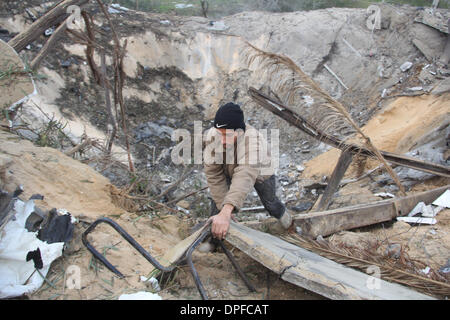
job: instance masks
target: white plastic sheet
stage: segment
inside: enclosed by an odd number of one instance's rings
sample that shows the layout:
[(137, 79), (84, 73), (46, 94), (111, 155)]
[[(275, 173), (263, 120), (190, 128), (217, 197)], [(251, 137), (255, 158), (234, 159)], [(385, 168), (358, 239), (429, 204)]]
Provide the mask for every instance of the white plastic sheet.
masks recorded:
[(434, 201), (433, 204), (434, 205), (442, 207), (450, 208), (450, 190), (446, 190), (443, 194)]
[[(42, 276), (46, 276), (51, 264), (54, 260), (62, 255), (64, 242), (49, 244), (38, 239), (37, 232), (30, 232), (25, 228), (25, 224), (28, 217), (34, 210), (34, 202), (31, 200), (24, 202), (17, 199), (14, 205), (15, 219), (8, 222), (0, 235), (0, 298), (16, 297), (25, 294), (30, 294), (36, 290), (43, 284), (44, 280)], [(26, 261), (26, 257), (28, 252), (36, 250), (38, 248), (40, 249), (43, 266), (37, 273), (33, 260)]]

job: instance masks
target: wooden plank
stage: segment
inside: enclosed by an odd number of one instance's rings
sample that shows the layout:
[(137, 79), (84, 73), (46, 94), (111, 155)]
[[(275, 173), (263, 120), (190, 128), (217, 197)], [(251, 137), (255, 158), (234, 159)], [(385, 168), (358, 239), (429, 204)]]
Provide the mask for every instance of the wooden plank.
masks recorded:
[(320, 211), (328, 209), (328, 207), (332, 199), (332, 197), (337, 190), (342, 179), (345, 173), (352, 161), (353, 154), (345, 149), (344, 151), (342, 151), (337, 164), (330, 178), (330, 180), (322, 196), (318, 206), (317, 210)]
[[(324, 211), (304, 214), (298, 214), (293, 216), (294, 225), (301, 228), (304, 236), (315, 238), (319, 235), (326, 236), (339, 231), (352, 229), (382, 222), (389, 221), (399, 216), (406, 216), (418, 203), (422, 201), (428, 204), (433, 201), (448, 189), (450, 185), (405, 197), (385, 200), (369, 204), (365, 204)], [(274, 218), (270, 218), (263, 221), (247, 221), (242, 224), (257, 230), (278, 234), (284, 231), (281, 227), (278, 220)]]
[(165, 267), (169, 267), (171, 266), (180, 260), (191, 246), (199, 237), (206, 228), (210, 227), (210, 223), (207, 223), (190, 236), (186, 238), (177, 244), (164, 254), (163, 258), (158, 259), (158, 262)]
[(315, 212), (306, 214), (300, 214), (293, 217), (294, 224), (302, 229), (302, 234), (309, 237), (315, 238), (320, 235), (325, 236), (341, 231), (370, 225), (391, 220), (399, 216), (407, 215), (418, 203), (422, 201), (428, 204), (435, 200), (440, 195), (450, 188), (450, 185), (447, 186), (416, 194), (400, 198), (397, 198), (381, 201), (371, 204), (360, 205), (319, 212)]
[(280, 276), (284, 280), (331, 299), (382, 299), (391, 300), (395, 299), (422, 300), (433, 298), (396, 284), (377, 279), (379, 286), (374, 289), (368, 284), (371, 280), (369, 275), (342, 265), (280, 239), (269, 234), (257, 231), (231, 221), (229, 232), (225, 240)]

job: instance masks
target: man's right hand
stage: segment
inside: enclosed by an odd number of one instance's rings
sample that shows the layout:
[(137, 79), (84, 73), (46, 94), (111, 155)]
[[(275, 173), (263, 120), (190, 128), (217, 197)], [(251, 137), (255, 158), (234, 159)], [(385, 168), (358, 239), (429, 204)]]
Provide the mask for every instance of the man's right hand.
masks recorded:
[(233, 206), (228, 204), (225, 204), (221, 211), (216, 215), (212, 217), (211, 218), (212, 222), (212, 226), (211, 230), (213, 237), (218, 239), (221, 240), (225, 238), (228, 231), (230, 225), (230, 221), (232, 217)]

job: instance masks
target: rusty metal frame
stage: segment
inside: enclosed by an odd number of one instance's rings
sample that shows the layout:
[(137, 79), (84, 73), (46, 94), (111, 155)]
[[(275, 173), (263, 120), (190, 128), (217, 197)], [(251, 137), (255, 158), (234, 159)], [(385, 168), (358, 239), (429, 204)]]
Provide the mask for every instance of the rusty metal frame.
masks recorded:
[[(154, 258), (130, 235), (119, 225), (111, 219), (106, 217), (103, 217), (93, 222), (85, 231), (82, 235), (82, 241), (86, 248), (111, 271), (121, 278), (125, 276), (115, 267), (100, 253), (95, 249), (87, 239), (87, 235), (93, 231), (98, 224), (105, 223), (111, 226), (157, 269), (164, 272), (170, 272), (175, 269), (176, 265), (168, 267), (163, 266)], [(194, 251), (207, 237), (211, 235), (211, 230), (207, 227), (188, 249), (180, 262), (186, 260), (189, 266), (198, 290), (203, 300), (208, 300), (208, 297), (192, 260), (192, 255)], [(254, 292), (256, 291), (247, 278), (229, 251), (225, 246), (221, 240), (219, 244), (245, 284), (250, 291)]]

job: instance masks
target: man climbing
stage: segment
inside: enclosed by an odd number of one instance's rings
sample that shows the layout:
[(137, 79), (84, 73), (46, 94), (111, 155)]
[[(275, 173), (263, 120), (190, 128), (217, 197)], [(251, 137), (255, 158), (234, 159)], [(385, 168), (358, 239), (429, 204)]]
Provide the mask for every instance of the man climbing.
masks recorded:
[(284, 229), (288, 229), (292, 223), (291, 215), (276, 195), (274, 170), (268, 170), (264, 165), (269, 157), (264, 159), (264, 152), (259, 152), (266, 142), (262, 134), (251, 126), (245, 123), (243, 113), (239, 105), (232, 103), (227, 103), (219, 108), (215, 116), (214, 125), (207, 133), (206, 141), (216, 140), (217, 146), (221, 144), (222, 148), (215, 148), (205, 153), (205, 161), (204, 170), (212, 199), (211, 204), (212, 236), (220, 240), (224, 239), (228, 231), (233, 212), (238, 212), (250, 191), (255, 188), (263, 205), (270, 215), (278, 219)]

